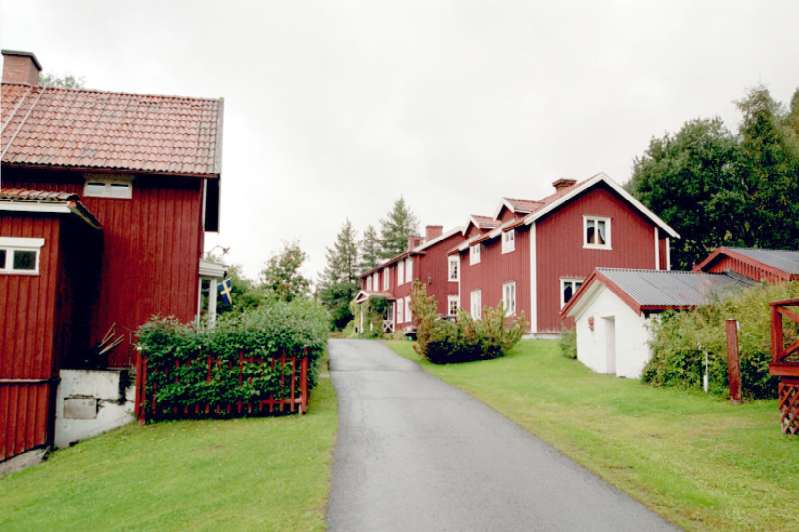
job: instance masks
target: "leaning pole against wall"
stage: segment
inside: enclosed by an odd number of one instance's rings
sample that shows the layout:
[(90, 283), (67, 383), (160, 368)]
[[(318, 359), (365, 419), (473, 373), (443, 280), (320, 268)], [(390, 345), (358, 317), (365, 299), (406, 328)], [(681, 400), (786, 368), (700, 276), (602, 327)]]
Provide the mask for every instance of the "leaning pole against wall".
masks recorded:
[[(799, 434), (799, 299), (771, 302), (771, 342), (772, 360), (769, 366), (770, 373), (780, 379), (778, 387), (778, 402), (781, 415), (781, 430), (786, 434), (794, 435)], [(788, 337), (786, 341), (786, 331)]]

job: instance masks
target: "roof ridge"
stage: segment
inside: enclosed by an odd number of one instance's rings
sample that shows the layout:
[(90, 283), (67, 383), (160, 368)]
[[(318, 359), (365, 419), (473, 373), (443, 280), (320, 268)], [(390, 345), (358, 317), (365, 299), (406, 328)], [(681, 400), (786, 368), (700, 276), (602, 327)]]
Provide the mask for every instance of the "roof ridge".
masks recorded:
[(160, 98), (166, 98), (180, 100), (219, 102), (224, 98), (220, 97), (187, 96), (164, 94), (142, 93), (86, 88), (71, 88), (43, 86), (35, 86), (24, 83), (18, 83), (2, 82), (2, 85), (17, 86), (26, 86), (35, 91), (40, 88), (42, 91), (76, 93), (85, 93), (108, 94), (126, 96), (134, 96)]

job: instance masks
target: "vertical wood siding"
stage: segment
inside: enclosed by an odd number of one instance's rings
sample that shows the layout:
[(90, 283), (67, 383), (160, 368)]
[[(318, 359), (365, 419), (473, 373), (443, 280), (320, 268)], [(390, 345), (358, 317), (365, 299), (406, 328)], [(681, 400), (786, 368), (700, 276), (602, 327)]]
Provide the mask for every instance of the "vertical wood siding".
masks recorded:
[(788, 280), (789, 275), (777, 275), (772, 272), (744, 262), (736, 258), (725, 255), (719, 255), (710, 265), (702, 270), (711, 273), (722, 273), (731, 271), (757, 281), (762, 281), (770, 283), (776, 283)]
[(100, 340), (112, 323), (116, 323), (118, 332), (125, 335), (125, 340), (108, 358), (111, 367), (128, 367), (133, 360), (136, 329), (153, 315), (173, 316), (185, 322), (193, 319), (197, 309), (198, 265), (202, 252), (204, 233), (202, 229), (202, 181), (198, 179), (184, 179), (173, 177), (135, 176), (132, 200), (83, 197), (83, 175), (75, 173), (20, 170), (4, 170), (4, 186), (73, 192), (81, 195), (83, 202), (103, 225), (103, 253), (99, 299), (93, 313), (91, 339), (93, 343)]
[[(57, 218), (34, 215), (8, 215), (0, 213), (0, 236), (44, 238), (45, 242), (40, 252), (39, 275), (0, 275), (0, 379), (48, 380), (57, 377), (58, 363), (54, 356), (54, 336), (56, 316), (56, 302), (59, 256), (59, 223)], [(0, 461), (47, 443), (52, 439), (52, 403), (54, 399), (55, 381), (20, 383), (0, 383)]]
[[(448, 311), (447, 306), (448, 295), (458, 295), (458, 283), (448, 281), (448, 263), (447, 252), (462, 242), (464, 238), (459, 231), (453, 235), (439, 242), (424, 250), (424, 255), (419, 256), (419, 279), (426, 285), (428, 294), (435, 296), (437, 303), (437, 310), (439, 314), (446, 315)], [(416, 277), (416, 269), (413, 273)]]
[[(642, 268), (653, 269), (655, 265), (655, 256), (653, 224), (608, 187), (601, 185), (591, 189), (537, 221), (537, 299), (538, 331), (543, 332), (559, 332), (561, 328), (560, 311), (560, 277), (585, 278), (597, 267)], [(612, 250), (583, 249), (583, 215), (593, 215), (611, 218), (611, 238)]]
[(502, 285), (513, 280), (516, 284), (516, 296), (517, 314), (523, 313), (530, 320), (530, 285), (529, 226), (521, 226), (516, 228), (514, 252), (501, 254), (501, 236), (484, 242), (479, 264), (469, 266), (469, 249), (460, 254), (461, 260), (460, 305), (468, 313), (471, 309), (471, 292), (480, 289), (482, 307), (494, 307), (502, 301)]

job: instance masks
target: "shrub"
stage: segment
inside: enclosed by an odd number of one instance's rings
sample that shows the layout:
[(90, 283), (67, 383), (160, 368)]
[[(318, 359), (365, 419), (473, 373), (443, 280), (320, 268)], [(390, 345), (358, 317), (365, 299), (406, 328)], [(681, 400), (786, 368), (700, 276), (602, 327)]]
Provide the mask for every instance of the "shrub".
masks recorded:
[[(173, 318), (154, 318), (139, 328), (137, 345), (147, 360), (147, 397), (152, 397), (154, 391), (160, 415), (171, 410), (200, 404), (214, 406), (240, 401), (244, 402), (286, 395), (285, 377), (291, 375), (290, 369), (270, 365), (269, 360), (282, 354), (309, 359), (309, 388), (317, 383), (318, 362), (325, 350), (330, 316), (321, 306), (309, 300), (296, 299), (291, 302), (273, 301), (258, 309), (222, 317), (214, 329), (200, 329), (180, 323)], [(240, 356), (258, 358), (262, 363), (244, 362), (240, 369)], [(208, 360), (210, 356), (218, 362), (211, 369), (211, 380), (208, 379)]]
[(418, 331), (417, 334), (417, 346), (421, 354), (434, 363), (441, 364), (490, 359), (501, 357), (519, 341), (527, 328), (527, 323), (523, 315), (513, 321), (505, 317), (501, 304), (494, 308), (486, 307), (481, 320), (475, 320), (465, 313), (461, 311), (455, 321), (437, 319), (433, 321), (424, 350), (418, 342)]
[(576, 331), (574, 328), (562, 330), (559, 342), (560, 353), (566, 358), (575, 359), (577, 358)]
[(413, 320), (416, 330), (416, 340), (413, 347), (416, 352), (421, 356), (425, 356), (428, 344), (431, 338), (432, 331), (438, 317), (436, 298), (427, 294), (426, 286), (418, 280), (414, 280), (411, 296), (411, 308)]
[[(371, 338), (381, 338), (384, 336), (382, 328), (385, 314), (387, 309), (392, 303), (384, 297), (378, 296), (373, 296), (362, 303), (358, 304), (352, 301), (350, 308), (354, 317), (352, 321), (353, 325), (352, 332), (352, 336)], [(361, 323), (364, 325), (363, 330), (356, 334), (355, 331), (355, 325)], [(360, 320), (363, 314), (363, 321)]]
[[(684, 312), (667, 312), (652, 321), (650, 346), (654, 355), (645, 368), (642, 377), (643, 381), (658, 386), (675, 386), (701, 388), (705, 354), (707, 353), (710, 391), (723, 395), (728, 392), (726, 341), (724, 324), (726, 319), (737, 319), (740, 325), (739, 341), (742, 387), (745, 395), (752, 398), (770, 398), (776, 396), (776, 379), (768, 374), (768, 364), (771, 360), (770, 347), (770, 314), (769, 303), (776, 300), (799, 297), (799, 282), (773, 285), (762, 284), (752, 287), (730, 297)], [(786, 327), (786, 335), (796, 334), (795, 326)]]

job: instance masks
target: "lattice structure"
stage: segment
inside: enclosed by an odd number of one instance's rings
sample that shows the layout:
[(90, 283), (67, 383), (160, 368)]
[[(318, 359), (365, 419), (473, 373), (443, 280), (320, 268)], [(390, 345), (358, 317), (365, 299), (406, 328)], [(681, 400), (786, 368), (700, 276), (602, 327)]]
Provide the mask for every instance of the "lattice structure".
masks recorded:
[(781, 426), (783, 433), (793, 435), (799, 434), (799, 379), (785, 378), (783, 377), (778, 387), (778, 402), (781, 415)]

